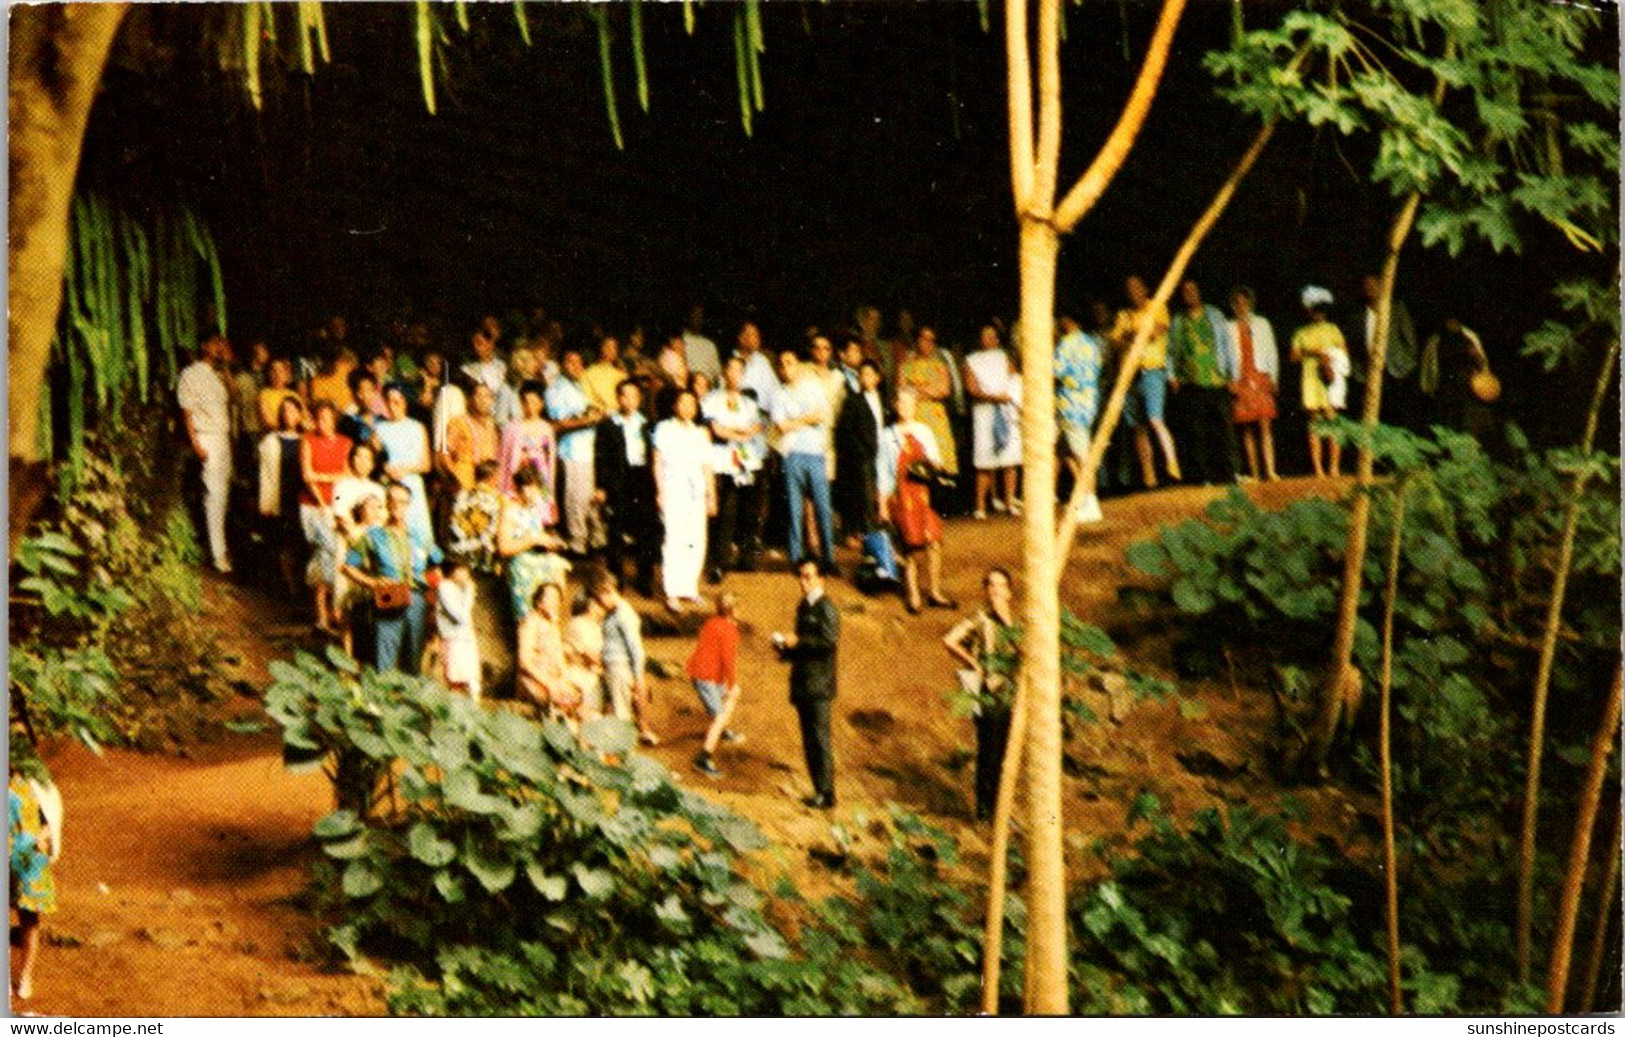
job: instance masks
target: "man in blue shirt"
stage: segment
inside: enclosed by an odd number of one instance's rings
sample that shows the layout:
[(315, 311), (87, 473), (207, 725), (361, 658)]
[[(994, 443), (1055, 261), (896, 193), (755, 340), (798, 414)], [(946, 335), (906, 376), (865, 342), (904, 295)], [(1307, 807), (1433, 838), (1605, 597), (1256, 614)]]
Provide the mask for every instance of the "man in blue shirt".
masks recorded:
[(818, 528), (822, 571), (827, 575), (839, 574), (833, 551), (833, 522), (828, 466), (828, 452), (832, 422), (827, 391), (813, 369), (802, 364), (795, 350), (784, 350), (779, 354), (785, 380), (771, 411), (774, 427), (779, 431), (788, 501), (789, 555), (792, 566), (799, 565), (806, 554), (804, 522), (804, 502), (810, 495)]
[(558, 456), (563, 478), (563, 517), (569, 550), (578, 556), (586, 553), (588, 516), (595, 487), (594, 473), (595, 426), (605, 416), (591, 404), (580, 380), (586, 366), (578, 351), (566, 351), (561, 362), (561, 374), (545, 389), (546, 415), (553, 422), (558, 444)]
[(390, 484), (386, 499), (386, 523), (369, 529), (349, 551), (343, 571), (347, 578), (374, 594), (385, 585), (406, 583), (410, 590), (409, 604), (384, 610), (375, 606), (368, 609), (374, 630), (375, 649), (374, 666), (380, 670), (393, 669), (416, 674), (425, 643), (427, 566), (440, 563), (441, 553), (437, 546), (408, 525), (412, 494), (408, 487), (399, 482)]
[[(1099, 338), (1084, 331), (1072, 315), (1062, 314), (1059, 325), (1062, 336), (1057, 346), (1055, 360), (1056, 397), (1059, 430), (1068, 447), (1068, 464), (1075, 478), (1081, 478), (1084, 461), (1089, 451), (1091, 431), (1098, 412), (1100, 378), (1105, 347)], [(1078, 507), (1077, 520), (1082, 523), (1098, 523), (1103, 519), (1093, 477)]]

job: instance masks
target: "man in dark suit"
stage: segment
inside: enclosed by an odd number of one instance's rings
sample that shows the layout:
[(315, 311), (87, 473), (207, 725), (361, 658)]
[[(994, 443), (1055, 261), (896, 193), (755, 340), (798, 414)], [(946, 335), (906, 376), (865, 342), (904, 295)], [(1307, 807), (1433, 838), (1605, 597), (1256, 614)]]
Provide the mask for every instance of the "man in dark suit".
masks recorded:
[(617, 412), (598, 423), (594, 455), (595, 501), (603, 507), (607, 530), (606, 567), (621, 578), (621, 558), (628, 552), (635, 558), (637, 590), (646, 597), (652, 596), (654, 567), (658, 542), (652, 460), (651, 429), (641, 410), (641, 387), (630, 379), (621, 382), (617, 389)]
[(858, 388), (846, 395), (836, 422), (835, 439), (838, 502), (845, 534), (849, 537), (860, 537), (877, 527), (878, 519), (876, 464), (884, 413), (879, 392), (881, 373), (877, 363), (865, 360), (857, 368)]
[(796, 567), (803, 596), (797, 607), (794, 635), (773, 634), (773, 641), (781, 659), (790, 663), (790, 701), (798, 712), (806, 761), (815, 794), (802, 802), (816, 809), (829, 809), (835, 806), (834, 767), (830, 727), (832, 703), (836, 694), (839, 615), (835, 605), (826, 594), (818, 562), (808, 557)]

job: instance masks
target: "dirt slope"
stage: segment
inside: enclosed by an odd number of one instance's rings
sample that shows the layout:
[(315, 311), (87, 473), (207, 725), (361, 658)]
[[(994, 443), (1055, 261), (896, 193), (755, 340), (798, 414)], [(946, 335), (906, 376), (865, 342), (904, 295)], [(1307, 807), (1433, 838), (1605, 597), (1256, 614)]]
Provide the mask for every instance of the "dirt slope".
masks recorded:
[[(323, 971), (316, 927), (302, 906), (312, 848), (308, 829), (331, 805), (322, 775), (290, 775), (282, 768), (276, 737), (268, 731), (194, 748), (189, 759), (64, 749), (51, 761), (69, 810), (63, 860), (58, 871), (63, 910), (52, 919), (30, 1010), (67, 1015), (375, 1014), (383, 1010), (375, 979)], [(956, 615), (934, 610), (911, 618), (895, 598), (865, 599), (840, 580), (830, 585), (843, 619), (834, 737), (840, 805), (832, 818), (799, 805), (807, 789), (794, 711), (787, 702), (785, 670), (768, 649), (768, 633), (791, 626), (797, 587), (787, 572), (731, 576), (747, 629), (741, 663), (746, 699), (736, 724), (748, 741), (720, 754), (725, 777), (711, 782), (688, 766), (706, 725), (703, 711), (685, 680), (657, 680), (655, 708), (664, 744), (653, 752), (688, 781), (753, 818), (783, 847), (769, 867), (789, 867), (810, 893), (837, 882), (806, 851), (833, 847), (831, 820), (855, 835), (860, 854), (872, 840), (865, 823), (896, 801), (957, 833), (973, 863), (985, 850), (982, 832), (969, 817), (971, 722), (950, 714), (943, 697), (953, 685), (952, 665), (937, 643)], [(1097, 835), (1121, 827), (1125, 802), (1141, 789), (1153, 790), (1178, 814), (1223, 800), (1270, 799), (1277, 795), (1261, 761), (1271, 715), (1267, 696), (1223, 687), (1185, 686), (1185, 707), (1173, 701), (1115, 710), (1100, 697), (1101, 723), (1080, 731), (1070, 746), (1068, 829), (1080, 869), (1091, 865), (1082, 848)], [(1062, 597), (1080, 615), (1112, 627), (1118, 587), (1134, 580), (1122, 560), (1125, 547), (1163, 524), (1194, 515), (1221, 491), (1181, 488), (1105, 502), (1106, 522), (1080, 537)], [(246, 685), (262, 685), (266, 660), (286, 653), (300, 636), (300, 614), (287, 602), (249, 588), (212, 583), (207, 594), (208, 617), (237, 654)], [(947, 590), (967, 609), (976, 601), (982, 571), (996, 563), (1020, 572), (1019, 529), (1013, 518), (950, 522), (946, 555)], [(1353, 809), (1334, 793), (1299, 793), (1328, 829), (1346, 827)], [(1132, 641), (1134, 665), (1167, 674), (1166, 643), (1153, 636)], [(1251, 490), (1260, 503), (1276, 505), (1326, 485), (1294, 480)], [(679, 673), (691, 640), (655, 635), (649, 651)], [(227, 706), (232, 715), (262, 715), (246, 697)], [(638, 601), (656, 626), (657, 607)]]

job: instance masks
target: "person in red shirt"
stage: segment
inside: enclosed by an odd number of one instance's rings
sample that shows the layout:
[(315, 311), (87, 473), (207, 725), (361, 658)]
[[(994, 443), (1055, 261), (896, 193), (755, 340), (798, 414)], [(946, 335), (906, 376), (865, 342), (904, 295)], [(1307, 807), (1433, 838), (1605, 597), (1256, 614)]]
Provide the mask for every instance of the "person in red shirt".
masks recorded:
[(723, 772), (717, 767), (714, 756), (720, 742), (743, 743), (743, 736), (727, 727), (741, 698), (737, 674), (737, 651), (741, 632), (736, 617), (738, 598), (733, 592), (722, 592), (716, 598), (716, 614), (702, 625), (696, 646), (687, 664), (686, 670), (704, 706), (713, 719), (705, 737), (701, 751), (694, 760), (694, 767), (709, 777), (720, 778)]

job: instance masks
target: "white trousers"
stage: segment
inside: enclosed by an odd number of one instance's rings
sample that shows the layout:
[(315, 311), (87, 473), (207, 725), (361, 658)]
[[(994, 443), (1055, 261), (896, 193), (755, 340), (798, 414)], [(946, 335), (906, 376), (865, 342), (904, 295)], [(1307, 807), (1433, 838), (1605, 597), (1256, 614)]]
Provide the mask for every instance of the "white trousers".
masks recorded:
[(199, 435), (199, 443), (208, 455), (202, 464), (202, 479), (204, 490), (204, 507), (206, 534), (211, 558), (217, 566), (225, 564), (228, 558), (226, 539), (226, 519), (230, 486), (233, 469), (229, 435)]
[(589, 457), (584, 460), (569, 460), (560, 462), (564, 472), (563, 523), (571, 551), (580, 554), (587, 550), (588, 531), (587, 527), (592, 495), (595, 487), (594, 460)]
[(662, 573), (663, 589), (668, 598), (684, 599), (700, 597), (699, 582), (705, 558), (707, 542), (707, 518), (703, 496), (699, 501), (689, 500), (666, 500), (662, 515), (665, 533), (663, 542)]

